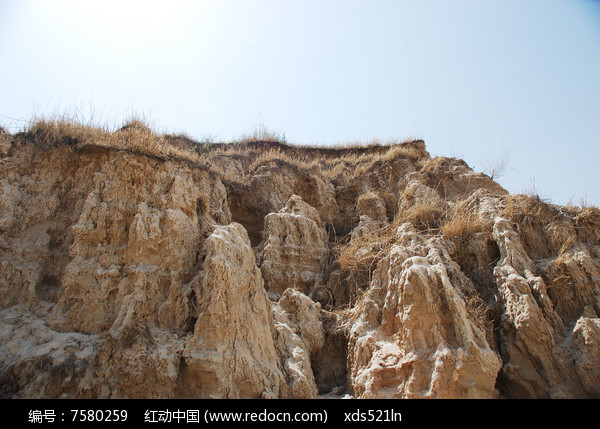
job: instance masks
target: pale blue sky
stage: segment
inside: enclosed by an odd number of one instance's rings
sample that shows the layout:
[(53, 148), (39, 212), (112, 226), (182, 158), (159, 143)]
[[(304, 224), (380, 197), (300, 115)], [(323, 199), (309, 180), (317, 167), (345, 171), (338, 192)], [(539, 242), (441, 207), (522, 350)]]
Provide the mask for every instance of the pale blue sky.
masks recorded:
[(32, 117), (74, 111), (86, 122), (93, 111), (95, 123), (119, 126), (131, 114), (143, 115), (160, 132), (185, 132), (194, 138), (227, 141), (252, 132), (260, 122), (292, 143), (323, 145), (416, 137), (424, 139), (431, 154), (460, 157), (480, 172), (506, 157), (507, 167), (499, 182), (512, 193), (534, 190), (557, 204), (580, 203), (580, 197), (600, 206), (600, 3), (591, 0), (349, 1), (278, 0), (264, 1), (221, 0), (209, 1), (45, 0), (0, 0), (0, 124), (16, 130)]

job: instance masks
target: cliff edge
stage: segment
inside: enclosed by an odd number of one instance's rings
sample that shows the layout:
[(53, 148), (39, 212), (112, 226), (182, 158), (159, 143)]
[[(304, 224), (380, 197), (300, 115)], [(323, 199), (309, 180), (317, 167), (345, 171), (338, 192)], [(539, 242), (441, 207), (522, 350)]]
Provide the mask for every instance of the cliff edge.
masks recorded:
[(473, 171), (463, 160), (430, 156), (423, 141), (328, 148), (294, 146), (268, 139), (204, 145), (183, 136), (159, 135), (135, 121), (114, 132), (61, 121), (40, 121), (19, 134), (0, 133), (0, 393), (2, 397), (39, 398), (600, 398), (600, 210), (594, 207), (556, 206), (531, 195), (511, 195), (485, 174)]

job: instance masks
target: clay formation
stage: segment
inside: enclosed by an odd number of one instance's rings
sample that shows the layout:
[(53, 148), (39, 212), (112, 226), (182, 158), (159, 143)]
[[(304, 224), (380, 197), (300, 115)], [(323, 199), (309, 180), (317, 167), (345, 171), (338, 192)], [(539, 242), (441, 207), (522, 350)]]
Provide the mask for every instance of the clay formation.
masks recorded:
[(339, 148), (297, 147), (269, 140), (202, 145), (181, 136), (158, 135), (137, 123), (111, 133), (70, 124), (42, 121), (20, 134), (0, 134), (0, 392), (3, 397), (32, 398), (600, 398), (600, 211), (594, 207), (556, 206), (533, 195), (511, 195), (489, 177), (452, 158), (431, 158), (422, 141)]

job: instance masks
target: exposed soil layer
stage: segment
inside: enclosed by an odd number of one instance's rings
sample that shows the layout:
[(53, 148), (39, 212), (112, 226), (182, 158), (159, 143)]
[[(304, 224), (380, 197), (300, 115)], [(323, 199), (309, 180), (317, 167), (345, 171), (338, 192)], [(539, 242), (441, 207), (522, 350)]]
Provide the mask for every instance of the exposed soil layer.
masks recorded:
[(381, 398), (600, 398), (600, 210), (594, 207), (559, 207), (531, 195), (511, 195), (486, 175), (453, 158), (431, 158), (422, 140), (393, 144), (329, 148), (296, 146), (274, 141), (250, 141), (227, 144), (201, 144), (183, 136), (162, 136), (137, 123), (112, 133), (69, 124), (41, 122), (21, 134), (0, 133), (0, 396), (24, 398), (303, 398), (334, 397)]

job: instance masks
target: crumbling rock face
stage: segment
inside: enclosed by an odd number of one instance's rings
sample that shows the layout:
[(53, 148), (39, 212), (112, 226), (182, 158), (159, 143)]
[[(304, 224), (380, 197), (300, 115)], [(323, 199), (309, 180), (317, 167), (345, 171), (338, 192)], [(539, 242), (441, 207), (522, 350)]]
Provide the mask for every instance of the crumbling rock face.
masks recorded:
[(17, 397), (25, 398), (92, 397), (97, 395), (90, 394), (95, 384), (93, 369), (97, 359), (97, 347), (103, 342), (98, 336), (71, 332), (57, 332), (48, 327), (44, 319), (28, 311), (23, 303), (1, 310), (0, 315), (0, 335), (1, 343), (0, 354), (2, 374), (0, 378), (0, 393), (5, 397), (11, 397), (18, 393)]
[(496, 377), (501, 365), (500, 359), (488, 344), (483, 323), (467, 306), (467, 295), (473, 292), (473, 287), (450, 259), (443, 243), (433, 239), (427, 240), (417, 234), (410, 224), (404, 224), (397, 230), (397, 240), (389, 255), (380, 262), (373, 276), (373, 280), (359, 307), (355, 308), (357, 321), (352, 325), (349, 345), (350, 375), (355, 394), (362, 398), (493, 398), (498, 396), (495, 386)]
[(258, 167), (252, 174), (247, 185), (230, 185), (230, 205), (234, 220), (248, 226), (249, 232), (253, 246), (257, 246), (261, 238), (261, 233), (266, 226), (264, 224), (267, 214), (276, 213), (284, 207), (293, 195), (297, 195), (316, 210), (320, 218), (325, 222), (331, 221), (339, 216), (338, 204), (335, 197), (335, 191), (333, 185), (328, 181), (316, 174), (300, 170), (293, 166), (278, 160)]
[[(208, 224), (229, 220), (223, 186), (203, 174), (176, 167), (169, 163), (157, 166), (146, 163), (139, 156), (120, 154), (107, 161), (92, 177), (93, 187), (85, 199), (79, 218), (72, 226), (73, 242), (69, 250), (69, 261), (65, 268), (61, 281), (63, 289), (62, 296), (53, 310), (52, 325), (61, 330), (70, 329), (87, 333), (97, 333), (136, 323), (141, 320), (149, 321), (162, 313), (160, 308), (170, 294), (175, 298), (182, 293), (182, 284), (188, 283), (194, 274), (199, 249)], [(218, 209), (197, 215), (203, 199), (212, 202)], [(181, 301), (182, 306), (175, 312), (185, 316), (189, 311)], [(184, 328), (185, 320), (180, 321), (178, 328)]]
[[(361, 215), (366, 215), (370, 217), (376, 213), (376, 217), (371, 219), (378, 221), (384, 220), (388, 221), (393, 219), (396, 211), (404, 181), (404, 177), (418, 170), (418, 166), (409, 158), (402, 155), (376, 161), (367, 166), (358, 164), (347, 168), (355, 173), (347, 180), (344, 175), (333, 180), (341, 218), (335, 224), (335, 228), (340, 231), (350, 232), (356, 225)], [(417, 144), (416, 146), (425, 159), (430, 155), (425, 151), (424, 145)], [(374, 205), (375, 212), (371, 211), (367, 207), (374, 194), (376, 194)], [(382, 202), (385, 208), (385, 219), (382, 218), (379, 206)]]
[(309, 294), (314, 285), (322, 282), (322, 274), (324, 262), (329, 252), (328, 238), (327, 233), (316, 209), (304, 202), (300, 196), (293, 195), (282, 209), (276, 213), (271, 213), (266, 216), (264, 237), (259, 252), (259, 261), (267, 289), (271, 292), (278, 295), (288, 288), (297, 289), (305, 294)]
[(590, 307), (586, 307), (582, 317), (579, 318), (573, 330), (573, 339), (575, 346), (574, 360), (577, 373), (580, 379), (584, 391), (593, 397), (600, 397), (600, 361), (598, 357), (600, 354), (600, 320), (597, 316), (597, 313)]
[(388, 222), (387, 212), (384, 200), (377, 193), (369, 192), (358, 198), (356, 206), (356, 211), (359, 216), (359, 224), (351, 231), (351, 238), (367, 235), (386, 225)]
[(316, 398), (319, 392), (315, 380), (312, 365), (315, 355), (324, 347), (324, 333), (320, 315), (321, 307), (301, 292), (290, 288), (285, 290), (278, 303), (273, 305), (275, 324), (277, 349), (282, 361), (287, 383), (289, 397), (302, 398)]
[(507, 192), (499, 184), (495, 182), (488, 176), (482, 173), (476, 173), (470, 168), (465, 161), (452, 158), (441, 157), (437, 157), (426, 162), (421, 172), (426, 179), (426, 184), (437, 191), (443, 199), (452, 199), (468, 197), (473, 192), (480, 189), (484, 189), (491, 194), (496, 196), (505, 195)]
[[(548, 292), (548, 288), (541, 276), (536, 276), (532, 261), (527, 255), (513, 226), (506, 219), (498, 218), (494, 225), (494, 235), (501, 253), (501, 259), (494, 271), (500, 289), (504, 311), (502, 317), (500, 338), (504, 364), (502, 374), (503, 387), (516, 397), (544, 397), (557, 398), (580, 397), (597, 394), (597, 387), (590, 383), (588, 375), (581, 378), (582, 368), (593, 367), (597, 357), (590, 359), (590, 344), (597, 333), (598, 316), (592, 305), (585, 305), (586, 301), (592, 304), (597, 297), (598, 285), (588, 281), (587, 276), (582, 273), (584, 278), (576, 281), (579, 288), (589, 287), (579, 291), (570, 289), (577, 298), (570, 300), (571, 306), (576, 306), (576, 311), (561, 311), (563, 317), (557, 312)], [(590, 261), (593, 274), (599, 273), (597, 264)], [(559, 299), (556, 303), (564, 305), (565, 301)]]
[(600, 398), (600, 211), (593, 207), (558, 207), (531, 196), (512, 196), (486, 175), (472, 171), (462, 160), (429, 157), (422, 142), (369, 148), (329, 149), (288, 147), (274, 142), (242, 145), (229, 153), (224, 145), (197, 146), (191, 141), (179, 142), (170, 156), (154, 153), (150, 143), (118, 148), (71, 135), (50, 142), (48, 132), (0, 135), (0, 396), (23, 398), (425, 398)]
[[(185, 339), (169, 330), (146, 324), (139, 324), (121, 330), (102, 335), (96, 351), (96, 359), (89, 368), (94, 375), (88, 383), (92, 387), (91, 392), (87, 393), (87, 397), (108, 398), (172, 398), (181, 396), (180, 392), (181, 382), (181, 357)], [(148, 385), (156, 385), (154, 389), (148, 392)], [(76, 392), (70, 393), (76, 397), (80, 395)]]
[(191, 396), (222, 398), (276, 398), (282, 396), (284, 381), (273, 339), (274, 324), (270, 305), (260, 271), (257, 267), (246, 231), (240, 224), (234, 224), (217, 228), (205, 242), (206, 254), (201, 286), (196, 294), (197, 298), (198, 315), (192, 338), (187, 342), (183, 355), (185, 360), (184, 389)]

